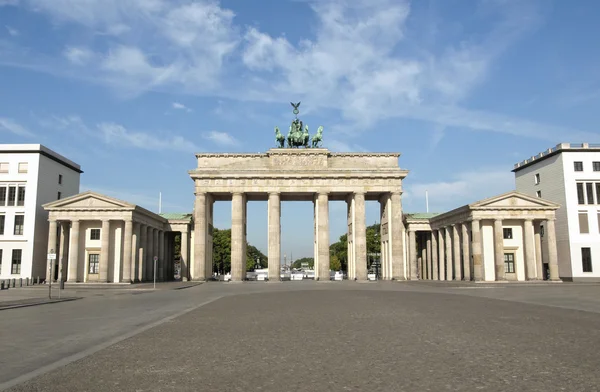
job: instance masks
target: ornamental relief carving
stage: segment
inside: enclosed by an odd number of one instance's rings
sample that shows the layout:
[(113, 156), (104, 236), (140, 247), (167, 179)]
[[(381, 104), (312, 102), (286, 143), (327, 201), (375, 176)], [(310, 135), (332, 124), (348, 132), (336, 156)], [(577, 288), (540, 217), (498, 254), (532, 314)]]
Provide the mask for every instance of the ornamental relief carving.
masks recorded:
[(342, 188), (362, 186), (368, 186), (372, 188), (379, 188), (381, 192), (387, 190), (391, 192), (394, 187), (400, 185), (400, 180), (396, 185), (396, 179), (360, 179), (356, 178), (352, 179), (338, 178), (280, 178), (276, 179), (272, 178), (256, 178), (252, 179), (198, 179), (197, 186), (208, 191), (212, 188), (236, 188), (243, 187), (284, 188), (296, 188), (300, 189), (314, 187)]
[(327, 165), (326, 157), (322, 156), (314, 155), (303, 155), (299, 156), (289, 155), (276, 155), (271, 157), (271, 166), (280, 166), (288, 168), (307, 167), (326, 167)]

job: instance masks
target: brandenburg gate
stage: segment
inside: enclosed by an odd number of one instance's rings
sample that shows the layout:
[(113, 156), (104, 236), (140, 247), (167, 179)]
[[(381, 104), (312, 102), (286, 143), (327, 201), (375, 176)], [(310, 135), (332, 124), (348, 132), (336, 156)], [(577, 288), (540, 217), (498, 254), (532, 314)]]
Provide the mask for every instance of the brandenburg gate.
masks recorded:
[(329, 280), (329, 211), (328, 204), (330, 200), (343, 200), (347, 202), (348, 242), (348, 279), (367, 280), (365, 200), (378, 200), (381, 206), (381, 259), (383, 279), (404, 279), (404, 256), (403, 245), (404, 229), (402, 217), (402, 182), (408, 172), (398, 167), (399, 153), (334, 153), (322, 148), (276, 148), (260, 154), (197, 154), (197, 168), (188, 172), (195, 183), (194, 228), (194, 251), (190, 274), (192, 280), (204, 280), (212, 274), (212, 234), (213, 202), (223, 200), (232, 200), (231, 255), (231, 277), (233, 281), (242, 281), (246, 275), (246, 205), (249, 200), (268, 200), (268, 259), (269, 277), (280, 277), (281, 231), (280, 218), (282, 201), (314, 201), (314, 239), (315, 279)]

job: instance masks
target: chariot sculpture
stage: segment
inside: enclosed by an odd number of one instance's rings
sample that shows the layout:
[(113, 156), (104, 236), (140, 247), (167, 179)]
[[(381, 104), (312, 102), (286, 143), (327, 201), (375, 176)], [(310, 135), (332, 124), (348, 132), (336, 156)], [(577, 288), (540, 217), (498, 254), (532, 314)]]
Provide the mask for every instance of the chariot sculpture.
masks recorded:
[(322, 142), (323, 126), (319, 126), (316, 133), (312, 138), (312, 144), (308, 125), (304, 125), (302, 121), (298, 119), (299, 109), (301, 102), (295, 103), (291, 102), (291, 103), (295, 117), (290, 126), (287, 137), (282, 134), (276, 125), (275, 130), (276, 144), (278, 148), (284, 148), (287, 140), (287, 148), (297, 148), (301, 147), (308, 148), (318, 148)]

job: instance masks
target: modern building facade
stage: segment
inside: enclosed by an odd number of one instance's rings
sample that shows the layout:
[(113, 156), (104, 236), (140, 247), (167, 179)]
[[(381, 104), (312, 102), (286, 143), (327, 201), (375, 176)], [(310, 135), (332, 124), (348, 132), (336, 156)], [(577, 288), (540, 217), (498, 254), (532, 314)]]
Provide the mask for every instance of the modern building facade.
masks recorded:
[(79, 193), (81, 169), (79, 165), (42, 145), (38, 144), (0, 144), (0, 279), (25, 278), (34, 278), (38, 276), (42, 279), (46, 276), (46, 268), (48, 229), (48, 213), (43, 209), (42, 204)]
[[(556, 228), (559, 274), (561, 279), (569, 281), (600, 281), (600, 144), (583, 144), (562, 143), (537, 155), (514, 165), (514, 169), (517, 191), (531, 196), (544, 198), (561, 206), (556, 215)], [(542, 225), (541, 229), (543, 237), (546, 228)]]

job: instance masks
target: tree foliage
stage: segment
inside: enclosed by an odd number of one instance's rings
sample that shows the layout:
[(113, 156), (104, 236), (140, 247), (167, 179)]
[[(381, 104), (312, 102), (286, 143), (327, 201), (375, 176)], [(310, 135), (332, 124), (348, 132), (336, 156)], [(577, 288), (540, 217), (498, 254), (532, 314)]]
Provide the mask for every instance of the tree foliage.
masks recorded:
[(301, 268), (302, 264), (302, 263), (307, 262), (309, 266), (309, 268), (313, 268), (314, 266), (314, 258), (310, 257), (303, 257), (305, 258), (301, 258), (294, 261), (292, 265), (293, 268)]
[[(348, 249), (347, 233), (339, 237), (339, 241), (330, 245), (330, 264), (332, 270), (342, 270), (347, 271), (348, 259), (348, 254), (347, 247)], [(374, 224), (366, 228), (367, 254), (372, 253), (380, 253), (381, 249), (380, 236), (380, 224)], [(338, 260), (340, 267), (339, 268), (333, 268), (333, 262), (334, 258)], [(367, 257), (368, 266), (370, 268), (371, 258)]]
[[(213, 230), (213, 270), (223, 274), (231, 271), (231, 229), (220, 230), (215, 228)], [(255, 269), (257, 259), (259, 259), (259, 264), (261, 268), (267, 267), (268, 260), (267, 256), (254, 246), (247, 243), (246, 252), (246, 265), (247, 271), (252, 271)]]
[(335, 254), (330, 256), (330, 270), (333, 271), (340, 271), (341, 269), (341, 263), (337, 255), (336, 256)]

